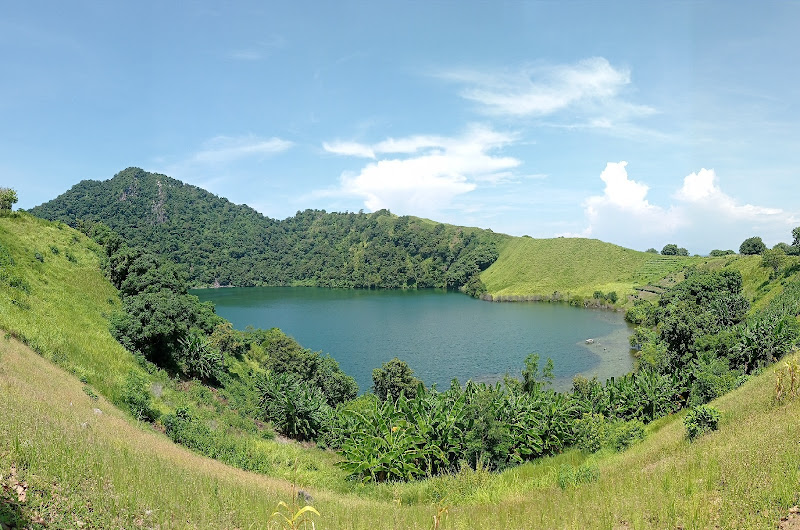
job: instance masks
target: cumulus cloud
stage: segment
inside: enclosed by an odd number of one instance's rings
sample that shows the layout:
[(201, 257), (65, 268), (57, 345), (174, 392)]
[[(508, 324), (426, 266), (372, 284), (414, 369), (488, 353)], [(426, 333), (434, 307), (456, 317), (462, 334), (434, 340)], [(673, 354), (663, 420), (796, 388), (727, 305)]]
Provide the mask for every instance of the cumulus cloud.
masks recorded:
[(458, 71), (445, 74), (445, 78), (468, 86), (461, 93), (462, 97), (480, 104), (487, 113), (520, 117), (537, 117), (548, 116), (567, 109), (584, 111), (588, 116), (583, 126), (609, 128), (613, 123), (655, 113), (653, 108), (624, 101), (620, 97), (624, 88), (631, 83), (630, 69), (613, 67), (604, 57), (592, 57), (573, 64), (528, 67), (512, 72), (494, 72)]
[(373, 211), (384, 208), (400, 213), (430, 215), (445, 209), (455, 197), (475, 190), (481, 182), (497, 182), (509, 177), (510, 171), (520, 165), (519, 159), (492, 153), (515, 141), (516, 135), (497, 132), (482, 126), (473, 126), (461, 137), (427, 136), (422, 135), (387, 139), (375, 144), (362, 144), (354, 142), (331, 142), (323, 144), (323, 148), (329, 153), (372, 159), (359, 172), (343, 172), (340, 178), (339, 187), (334, 190), (319, 190), (316, 195), (326, 196), (337, 195), (363, 198), (365, 208)]
[(292, 148), (293, 142), (274, 137), (265, 139), (253, 136), (232, 137), (228, 136), (217, 136), (204, 143), (202, 149), (194, 154), (191, 158), (192, 162), (208, 164), (217, 164), (230, 162), (240, 159), (255, 156), (264, 156), (282, 152)]
[(744, 238), (757, 234), (774, 243), (786, 239), (796, 218), (781, 209), (743, 204), (721, 190), (715, 170), (703, 169), (685, 176), (682, 184), (672, 196), (674, 203), (664, 206), (653, 204), (647, 198), (648, 186), (629, 177), (624, 162), (609, 162), (600, 176), (605, 185), (603, 195), (589, 197), (583, 204), (587, 225), (583, 233), (570, 235), (591, 236), (636, 248), (659, 247), (669, 242), (685, 246), (694, 252), (703, 253), (715, 248), (736, 248)]
[(719, 187), (715, 170), (702, 168), (699, 172), (694, 172), (684, 178), (683, 186), (674, 194), (676, 199), (694, 207), (700, 207), (706, 210), (715, 210), (729, 218), (747, 220), (763, 220), (775, 216), (783, 216), (784, 212), (780, 209), (756, 206), (749, 204), (740, 205), (734, 198), (724, 193)]
[(673, 211), (651, 204), (647, 198), (649, 187), (645, 184), (629, 178), (626, 168), (627, 161), (609, 162), (599, 176), (605, 184), (603, 195), (589, 197), (582, 205), (589, 224), (582, 235), (594, 235), (602, 238), (609, 231), (618, 226), (624, 226), (626, 230), (642, 233), (650, 233), (669, 232), (681, 223), (680, 218)]

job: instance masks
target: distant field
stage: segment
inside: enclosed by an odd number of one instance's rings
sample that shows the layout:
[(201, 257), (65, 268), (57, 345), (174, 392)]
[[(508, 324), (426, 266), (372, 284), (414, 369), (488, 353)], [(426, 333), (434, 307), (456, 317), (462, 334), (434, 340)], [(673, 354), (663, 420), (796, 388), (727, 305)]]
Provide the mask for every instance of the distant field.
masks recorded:
[(703, 263), (711, 258), (668, 256), (637, 251), (592, 239), (572, 238), (537, 239), (522, 237), (508, 239), (501, 243), (499, 259), (480, 276), (488, 291), (494, 297), (515, 296), (536, 296), (549, 297), (558, 292), (564, 297), (577, 297), (590, 298), (595, 291), (609, 292), (616, 291), (622, 301), (624, 296), (635, 294), (635, 287), (656, 283), (688, 265)]

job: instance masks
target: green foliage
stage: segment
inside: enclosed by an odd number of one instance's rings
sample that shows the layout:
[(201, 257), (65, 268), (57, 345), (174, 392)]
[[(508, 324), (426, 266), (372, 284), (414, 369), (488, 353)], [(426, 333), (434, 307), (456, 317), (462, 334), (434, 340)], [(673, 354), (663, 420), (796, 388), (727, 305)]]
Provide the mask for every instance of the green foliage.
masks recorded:
[(707, 403), (712, 400), (723, 395), (744, 383), (746, 376), (739, 370), (731, 370), (728, 359), (724, 357), (718, 357), (712, 350), (704, 353), (692, 362), (691, 375), (692, 381), (689, 400), (689, 405), (698, 405)]
[(547, 454), (557, 453), (574, 442), (573, 423), (578, 414), (575, 404), (567, 396), (549, 391), (534, 395), (511, 387), (491, 386), (469, 382), (463, 389), (455, 382), (447, 392), (428, 391), (421, 387), (413, 398), (407, 398), (403, 392), (397, 400), (366, 401), (364, 407), (339, 409), (347, 421), (340, 421), (336, 428), (345, 431), (334, 438), (342, 441), (339, 451), (343, 458), (341, 466), (353, 476), (365, 481), (405, 480), (456, 471), (466, 464), (473, 469), (501, 469)]
[(413, 371), (406, 362), (394, 357), (393, 359), (383, 364), (380, 369), (374, 369), (372, 374), (373, 382), (373, 393), (382, 401), (388, 400), (395, 401), (403, 394), (412, 399), (416, 396), (418, 387), (423, 383), (413, 375)]
[(185, 339), (193, 327), (207, 332), (212, 330), (218, 319), (214, 314), (211, 306), (200, 303), (196, 296), (177, 294), (168, 290), (156, 291), (127, 296), (123, 300), (123, 312), (115, 315), (111, 321), (112, 333), (129, 350), (142, 352), (147, 359), (159, 366), (171, 369), (177, 368), (180, 361), (182, 349), (181, 341)]
[(177, 360), (182, 372), (190, 377), (194, 377), (207, 382), (213, 383), (218, 381), (221, 372), (224, 368), (223, 361), (223, 356), (199, 330), (195, 329), (187, 334), (185, 338), (180, 339), (181, 348), (177, 356)]
[(787, 261), (787, 256), (785, 251), (779, 247), (774, 249), (766, 249), (761, 253), (762, 257), (762, 266), (771, 269), (771, 278), (775, 278), (786, 263)]
[(607, 428), (606, 434), (605, 445), (612, 447), (615, 451), (620, 452), (624, 451), (645, 438), (644, 424), (641, 420), (635, 419), (633, 420), (612, 422)]
[(464, 286), (463, 289), (466, 294), (475, 298), (479, 298), (487, 292), (486, 286), (481, 280), (478, 274), (473, 274)]
[(557, 484), (563, 491), (569, 487), (576, 487), (582, 484), (595, 482), (599, 480), (600, 476), (600, 471), (597, 465), (589, 462), (585, 462), (577, 467), (567, 464), (563, 464), (559, 466), (557, 473)]
[(684, 424), (686, 428), (686, 436), (691, 441), (708, 432), (718, 430), (718, 426), (720, 419), (720, 412), (714, 407), (707, 405), (699, 405), (690, 409), (684, 418)]
[(574, 426), (575, 432), (576, 446), (582, 450), (591, 453), (597, 452), (604, 446), (606, 439), (606, 419), (600, 414), (586, 412), (580, 419), (576, 420)]
[(678, 246), (675, 244), (668, 244), (663, 247), (661, 251), (661, 255), (672, 255), (670, 256), (678, 255)]
[(742, 243), (739, 249), (739, 253), (745, 255), (757, 255), (762, 254), (766, 250), (766, 246), (762, 241), (761, 237), (755, 236), (745, 239)]
[(0, 187), (0, 211), (7, 210), (11, 210), (13, 204), (17, 203), (18, 199), (17, 192), (13, 189), (4, 187)]
[(275, 374), (290, 374), (314, 387), (318, 388), (324, 395), (328, 404), (332, 406), (354, 398), (358, 392), (358, 387), (354, 379), (342, 371), (337, 361), (331, 357), (302, 347), (292, 338), (276, 328), (268, 330), (251, 330), (243, 334), (243, 340), (251, 345), (251, 351), (255, 348), (262, 358), (261, 363), (266, 370)]
[(649, 248), (645, 251), (646, 253), (657, 254), (659, 253), (657, 249), (650, 247), (652, 248)]
[[(117, 232), (128, 245), (179, 263), (192, 286), (233, 285), (241, 286), (302, 284), (327, 287), (370, 288), (459, 288), (497, 259), (496, 242), (503, 238), (490, 231), (444, 225), (413, 217), (397, 217), (384, 210), (372, 213), (329, 213), (318, 210), (306, 210), (282, 221), (266, 218), (251, 208), (233, 204), (201, 189), (164, 176), (129, 167), (105, 182), (83, 181), (59, 197), (32, 210), (35, 215), (76, 225), (88, 233), (99, 220)], [(472, 294), (480, 290), (480, 284), (473, 280), (469, 289)], [(111, 267), (127, 267), (132, 258)]]
[(727, 250), (713, 249), (709, 254), (709, 256), (714, 257), (719, 257), (736, 254), (735, 253), (735, 251), (731, 250)]
[(640, 299), (635, 301), (633, 306), (626, 311), (625, 320), (630, 323), (639, 326), (651, 327), (655, 325), (656, 312), (657, 306), (649, 301)]
[(149, 389), (150, 383), (147, 377), (137, 371), (133, 370), (128, 373), (125, 381), (121, 398), (122, 405), (128, 409), (132, 416), (139, 420), (152, 422), (158, 419), (160, 415), (159, 411), (153, 406), (152, 399)]
[(260, 393), (259, 405), (264, 415), (264, 419), (273, 423), (279, 432), (297, 440), (303, 441), (316, 439), (329, 421), (331, 410), (321, 390), (302, 381), (290, 373), (285, 373), (274, 375), (268, 372), (260, 377), (257, 383), (257, 387)]
[(525, 366), (522, 372), (522, 390), (533, 395), (541, 393), (545, 387), (552, 384), (554, 366), (551, 358), (548, 359), (544, 367), (540, 371), (539, 366), (539, 354), (532, 353), (527, 356), (524, 362)]

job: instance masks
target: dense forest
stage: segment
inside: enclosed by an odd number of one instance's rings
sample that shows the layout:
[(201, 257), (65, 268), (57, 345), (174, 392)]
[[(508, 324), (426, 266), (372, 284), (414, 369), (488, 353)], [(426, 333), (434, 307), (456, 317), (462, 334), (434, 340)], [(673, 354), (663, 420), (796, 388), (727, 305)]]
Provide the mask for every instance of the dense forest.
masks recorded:
[(168, 258), (182, 268), (191, 286), (309, 285), (327, 287), (365, 288), (458, 288), (468, 285), (469, 294), (481, 294), (482, 288), (476, 275), (497, 259), (497, 244), (504, 236), (485, 230), (452, 226), (408, 216), (398, 217), (385, 210), (369, 213), (329, 213), (319, 210), (307, 210), (281, 221), (271, 219), (244, 205), (237, 205), (201, 189), (162, 175), (146, 172), (137, 168), (128, 168), (106, 181), (84, 180), (56, 199), (31, 209), (33, 215), (77, 227), (85, 223), (103, 222), (132, 245)]

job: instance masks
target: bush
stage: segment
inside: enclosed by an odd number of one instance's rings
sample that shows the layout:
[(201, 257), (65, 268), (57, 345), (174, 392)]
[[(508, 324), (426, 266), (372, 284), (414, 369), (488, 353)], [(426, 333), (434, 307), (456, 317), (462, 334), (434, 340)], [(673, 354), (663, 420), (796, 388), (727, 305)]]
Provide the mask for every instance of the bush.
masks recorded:
[(123, 404), (137, 420), (153, 422), (160, 416), (160, 412), (153, 407), (149, 390), (149, 381), (146, 376), (136, 371), (131, 371), (127, 375), (121, 396)]
[(763, 253), (766, 249), (766, 245), (762, 241), (761, 237), (756, 236), (745, 239), (740, 246), (739, 253), (745, 255), (759, 255)]
[(585, 413), (580, 419), (576, 420), (574, 427), (577, 447), (584, 451), (591, 453), (599, 451), (605, 443), (606, 435), (606, 431), (605, 418), (600, 414)]
[(374, 369), (372, 374), (373, 382), (373, 393), (382, 401), (390, 399), (396, 401), (401, 394), (405, 394), (406, 398), (413, 399), (417, 393), (417, 388), (422, 382), (413, 375), (413, 371), (406, 362), (394, 357), (393, 359), (383, 364), (381, 368)]
[(693, 405), (701, 405), (725, 394), (731, 390), (741, 385), (744, 381), (744, 376), (739, 370), (730, 370), (727, 358), (716, 357), (713, 353), (709, 352), (699, 356), (693, 363), (692, 370), (693, 381), (691, 387), (689, 403)]
[(607, 438), (607, 444), (612, 447), (616, 451), (620, 452), (624, 451), (636, 443), (644, 439), (645, 435), (644, 425), (642, 421), (638, 420), (623, 421), (616, 422), (610, 426)]
[(185, 339), (181, 339), (180, 342), (182, 349), (178, 355), (178, 358), (181, 369), (186, 375), (208, 382), (218, 382), (221, 371), (224, 369), (223, 357), (219, 350), (213, 347), (209, 341), (204, 335), (197, 330), (192, 330)]
[(317, 387), (308, 385), (291, 374), (284, 374), (276, 375), (267, 372), (258, 380), (257, 385), (260, 395), (259, 405), (266, 419), (274, 424), (278, 431), (285, 435), (301, 441), (314, 440), (321, 434), (328, 424), (331, 414), (331, 410), (322, 391)]
[(700, 405), (690, 409), (684, 418), (684, 422), (687, 432), (686, 436), (691, 441), (707, 432), (718, 430), (718, 424), (720, 420), (720, 413), (716, 408), (706, 405)]

